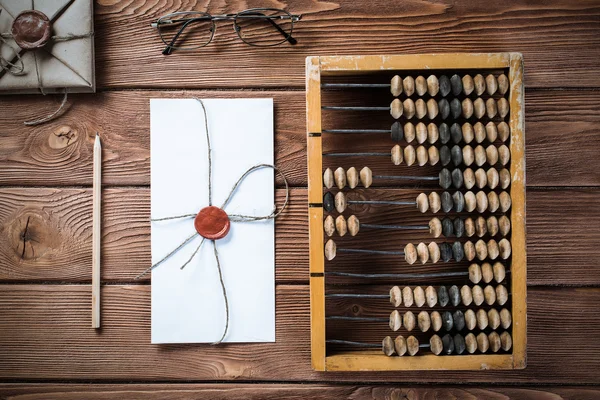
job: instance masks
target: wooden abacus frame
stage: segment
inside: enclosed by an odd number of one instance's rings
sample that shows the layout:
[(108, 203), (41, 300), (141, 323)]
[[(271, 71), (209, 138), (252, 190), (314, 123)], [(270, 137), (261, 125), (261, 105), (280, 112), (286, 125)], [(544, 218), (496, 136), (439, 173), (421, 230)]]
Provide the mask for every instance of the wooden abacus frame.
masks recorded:
[[(449, 54), (374, 56), (345, 56), (307, 57), (306, 65), (308, 183), (310, 266), (311, 342), (312, 367), (319, 371), (438, 370), (523, 369), (526, 365), (526, 256), (525, 233), (525, 163), (523, 61), (521, 53), (464, 54)], [(511, 190), (512, 258), (510, 279), (512, 294), (512, 337), (513, 343), (512, 354), (497, 354), (441, 356), (429, 355), (414, 357), (389, 357), (378, 351), (347, 351), (328, 356), (326, 352), (325, 273), (323, 218), (323, 192), (321, 102), (321, 76), (356, 75), (385, 71), (420, 70), (509, 69), (510, 92), (509, 96), (510, 112)]]

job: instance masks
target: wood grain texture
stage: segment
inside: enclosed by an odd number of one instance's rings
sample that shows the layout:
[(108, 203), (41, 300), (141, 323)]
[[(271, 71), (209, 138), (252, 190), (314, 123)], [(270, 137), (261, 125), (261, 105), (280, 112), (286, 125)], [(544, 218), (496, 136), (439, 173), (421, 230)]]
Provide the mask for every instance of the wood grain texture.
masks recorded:
[(454, 399), (463, 400), (594, 400), (600, 397), (600, 388), (596, 386), (580, 387), (524, 387), (520, 388), (508, 387), (434, 387), (430, 388), (418, 387), (406, 387), (395, 385), (384, 385), (300, 384), (248, 384), (238, 383), (234, 385), (224, 384), (68, 384), (0, 384), (0, 398), (7, 400), (72, 400), (84, 398), (91, 400), (111, 400), (115, 399), (130, 400), (140, 399), (155, 400), (176, 400), (210, 398), (214, 400), (229, 399), (259, 400), (278, 400), (284, 398), (298, 398), (318, 400), (332, 399), (373, 400), (401, 399), (414, 400)]
[[(557, 0), (543, 3), (494, 1), (484, 2), (421, 1), (395, 2), (380, 0), (365, 2), (300, 0), (292, 2), (254, 0), (223, 2), (169, 0), (160, 2), (99, 0), (96, 9), (96, 61), (104, 67), (98, 70), (98, 87), (103, 88), (151, 88), (176, 86), (190, 88), (303, 87), (304, 58), (309, 55), (331, 55), (517, 51), (524, 54), (527, 71), (526, 86), (550, 87), (600, 86), (596, 62), (600, 57), (600, 7), (596, 1), (572, 2), (568, 0)], [(168, 12), (194, 10), (207, 11), (214, 14), (235, 12), (251, 7), (270, 7), (288, 7), (289, 11), (303, 14), (303, 19), (296, 26), (294, 36), (299, 40), (296, 46), (284, 44), (275, 48), (252, 48), (241, 42), (228, 23), (218, 23), (214, 41), (207, 47), (192, 52), (175, 52), (168, 57), (160, 54), (164, 46), (155, 30), (150, 28), (149, 23)]]
[[(104, 186), (123, 185), (150, 185), (149, 98), (234, 97), (273, 97), (275, 106), (275, 161), (288, 178), (292, 186), (307, 186), (306, 156), (305, 97), (302, 91), (123, 91), (71, 96), (71, 108), (61, 119), (38, 127), (24, 127), (21, 122), (31, 118), (31, 110), (41, 107), (40, 114), (53, 111), (58, 100), (41, 100), (39, 96), (8, 96), (0, 109), (0, 185), (55, 186), (91, 185), (93, 137), (98, 130), (103, 137), (103, 182)], [(564, 90), (535, 91), (529, 90), (526, 94), (526, 177), (528, 186), (600, 186), (600, 158), (596, 157), (596, 149), (600, 144), (600, 136), (596, 133), (600, 118), (600, 92)], [(324, 151), (333, 151), (343, 145), (349, 152), (354, 148), (360, 151), (389, 151), (391, 147), (389, 138), (370, 135), (354, 136), (341, 141), (324, 142)], [(324, 120), (324, 128), (335, 126), (343, 128), (369, 124), (371, 128), (389, 128), (389, 116), (384, 112), (376, 122), (359, 113), (341, 113)], [(344, 91), (326, 97), (330, 104), (346, 105), (350, 100)], [(377, 93), (362, 95), (365, 104), (381, 104), (381, 97)], [(374, 160), (374, 166), (390, 160)]]
[(523, 371), (504, 371), (454, 372), (449, 371), (390, 373), (316, 373), (310, 365), (309, 312), (309, 285), (277, 286), (276, 330), (277, 343), (214, 346), (193, 344), (181, 345), (150, 345), (150, 287), (146, 285), (123, 286), (113, 285), (103, 287), (102, 330), (89, 329), (90, 285), (0, 285), (0, 307), (3, 311), (0, 321), (0, 375), (5, 379), (117, 380), (121, 381), (218, 380), (254, 381), (268, 380), (305, 381), (309, 380), (395, 382), (480, 382), (513, 383), (599, 384), (600, 348), (590, 345), (590, 338), (597, 338), (598, 310), (600, 306), (600, 288), (530, 288), (528, 295), (528, 367)]
[[(36, 281), (91, 282), (91, 189), (0, 188), (0, 281)], [(528, 285), (600, 285), (600, 250), (597, 245), (600, 241), (600, 189), (565, 190), (535, 189), (527, 192), (528, 268)], [(133, 278), (150, 265), (150, 191), (144, 188), (113, 188), (104, 190), (103, 214), (102, 279), (106, 282), (133, 282)], [(278, 282), (308, 282), (308, 255), (307, 194), (305, 189), (292, 189), (289, 207), (276, 221), (276, 278)], [(382, 213), (370, 222), (383, 223), (387, 220), (403, 218), (409, 223), (420, 223), (430, 216), (425, 216), (415, 219), (414, 212), (398, 209)], [(377, 245), (381, 232), (365, 230), (359, 234), (361, 246)], [(284, 200), (283, 190), (277, 190), (278, 203)], [(352, 243), (358, 240), (345, 237), (341, 243)], [(394, 233), (388, 233), (391, 241), (394, 237)], [(148, 281), (149, 275), (141, 280)]]

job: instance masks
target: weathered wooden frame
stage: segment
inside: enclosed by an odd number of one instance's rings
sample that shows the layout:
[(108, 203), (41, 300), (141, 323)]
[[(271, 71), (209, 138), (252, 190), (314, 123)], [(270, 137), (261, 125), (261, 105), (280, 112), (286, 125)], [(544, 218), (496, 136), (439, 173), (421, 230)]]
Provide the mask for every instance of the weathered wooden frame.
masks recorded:
[[(344, 56), (306, 57), (307, 136), (310, 278), (311, 329), (311, 343), (312, 365), (316, 371), (435, 370), (523, 369), (526, 365), (526, 276), (525, 213), (525, 161), (523, 59), (519, 53), (466, 54), (445, 54), (376, 56)], [(380, 351), (365, 351), (345, 352), (327, 356), (326, 351), (325, 318), (325, 297), (323, 212), (322, 203), (323, 195), (321, 117), (321, 75), (359, 74), (385, 70), (488, 69), (508, 69), (509, 73), (510, 89), (509, 101), (510, 109), (511, 190), (512, 258), (510, 278), (512, 295), (512, 335), (513, 343), (512, 354), (496, 354), (445, 356), (426, 355), (411, 357), (387, 357)]]

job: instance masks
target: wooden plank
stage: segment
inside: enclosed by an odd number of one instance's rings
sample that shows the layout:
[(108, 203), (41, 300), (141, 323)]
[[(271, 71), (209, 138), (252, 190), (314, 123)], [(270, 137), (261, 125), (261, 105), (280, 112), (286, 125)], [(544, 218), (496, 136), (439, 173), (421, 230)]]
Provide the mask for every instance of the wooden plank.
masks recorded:
[[(0, 188), (0, 281), (46, 281), (91, 282), (91, 189), (84, 189)], [(600, 189), (562, 190), (537, 189), (528, 191), (527, 220), (528, 285), (600, 285), (600, 249), (597, 245), (600, 241)], [(148, 267), (150, 262), (150, 231), (149, 227), (150, 191), (144, 188), (114, 188), (103, 191), (103, 264), (102, 277), (105, 282), (132, 282), (134, 277)], [(308, 282), (308, 254), (307, 193), (305, 189), (292, 189), (289, 207), (276, 221), (276, 276), (278, 282)], [(401, 218), (417, 222), (413, 212), (399, 208), (381, 213), (374, 222)], [(361, 232), (361, 244), (369, 245), (378, 242), (378, 232), (373, 230)], [(277, 195), (278, 203), (284, 200), (284, 192), (278, 189)], [(386, 189), (387, 196), (394, 196)], [(29, 218), (29, 228), (25, 229)]]
[(454, 383), (458, 381), (508, 383), (599, 384), (600, 349), (590, 344), (590, 338), (597, 338), (597, 326), (600, 322), (597, 310), (600, 305), (600, 288), (530, 288), (528, 295), (528, 367), (523, 370), (464, 372), (439, 371), (431, 372), (409, 371), (401, 373), (317, 373), (311, 369), (309, 325), (309, 289), (307, 285), (278, 285), (277, 290), (277, 342), (261, 344), (234, 344), (221, 346), (201, 345), (150, 345), (150, 287), (146, 285), (123, 286), (113, 285), (103, 287), (102, 330), (89, 329), (90, 285), (0, 285), (0, 307), (2, 314), (0, 321), (0, 375), (5, 379), (84, 380), (139, 381), (198, 380), (304, 381), (311, 380), (392, 382), (439, 382)]
[(26, 384), (0, 384), (0, 397), (12, 400), (70, 400), (84, 397), (90, 400), (112, 400), (116, 398), (124, 400), (144, 399), (177, 400), (189, 398), (210, 398), (214, 400), (226, 399), (269, 400), (278, 400), (284, 398), (308, 398), (316, 400), (322, 400), (334, 398), (343, 398), (359, 400), (414, 399), (427, 399), (450, 398), (458, 400), (507, 400), (511, 399), (528, 400), (594, 400), (600, 397), (600, 387), (594, 386), (564, 387), (452, 387), (417, 387), (390, 385), (294, 384), (192, 384)]
[(447, 0), (440, 2), (393, 2), (382, 0), (363, 2), (319, 2), (300, 0), (289, 4), (289, 11), (304, 15), (293, 31), (299, 43), (294, 46), (284, 44), (275, 48), (251, 48), (240, 41), (227, 22), (219, 23), (214, 42), (193, 52), (175, 52), (167, 57), (161, 54), (164, 45), (155, 31), (148, 26), (151, 21), (169, 12), (194, 9), (215, 14), (236, 12), (249, 7), (287, 6), (279, 2), (250, 1), (213, 4), (182, 5), (172, 0), (157, 4), (136, 0), (130, 2), (100, 1), (95, 9), (96, 53), (97, 64), (103, 66), (98, 72), (97, 82), (100, 88), (152, 88), (182, 87), (191, 88), (300, 87), (304, 85), (304, 58), (309, 55), (406, 54), (454, 52), (491, 52), (514, 51), (523, 52), (526, 63), (526, 85), (544, 87), (600, 86), (597, 61), (600, 57), (600, 8), (594, 0), (574, 2), (567, 0), (534, 3), (524, 0), (516, 2), (484, 2), (470, 1), (457, 3)]
[[(0, 185), (31, 186), (54, 186), (91, 185), (93, 137), (98, 130), (103, 137), (104, 158), (103, 185), (149, 185), (150, 176), (149, 149), (149, 98), (222, 97), (273, 97), (275, 105), (275, 145), (276, 163), (287, 176), (292, 186), (307, 186), (306, 156), (305, 101), (303, 91), (123, 91), (71, 96), (71, 108), (61, 119), (38, 127), (24, 127), (21, 122), (31, 118), (32, 111), (40, 107), (39, 114), (49, 113), (56, 108), (58, 99), (42, 101), (39, 96), (4, 97), (0, 113)], [(600, 123), (600, 91), (533, 91), (526, 92), (526, 129), (527, 185), (532, 186), (600, 186), (600, 160), (595, 153), (600, 143), (597, 127)], [(341, 128), (369, 124), (371, 128), (389, 128), (389, 114), (383, 113), (378, 123), (360, 113), (339, 113), (323, 122)], [(389, 136), (355, 135), (346, 139), (344, 146), (363, 150), (390, 151)], [(363, 92), (359, 98), (367, 105), (375, 103), (381, 105), (381, 92)], [(350, 100), (346, 92), (334, 92), (326, 98), (333, 104), (346, 105)], [(342, 143), (334, 142), (325, 151), (332, 151)], [(376, 162), (390, 162), (382, 159)]]

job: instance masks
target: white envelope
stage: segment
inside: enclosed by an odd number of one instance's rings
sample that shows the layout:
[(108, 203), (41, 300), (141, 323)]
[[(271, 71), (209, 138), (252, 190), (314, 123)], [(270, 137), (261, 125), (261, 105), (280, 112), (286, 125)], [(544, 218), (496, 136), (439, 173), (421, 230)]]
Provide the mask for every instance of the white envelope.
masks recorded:
[[(151, 117), (151, 217), (158, 218), (193, 213), (208, 205), (208, 166), (206, 136), (201, 105), (196, 99), (152, 99), (150, 103)], [(224, 301), (212, 244), (207, 239), (191, 263), (179, 270), (202, 240), (199, 236), (152, 271), (152, 343), (213, 343), (221, 337), (226, 322)], [(229, 331), (224, 342), (274, 342), (275, 336), (274, 221), (268, 220), (257, 222), (232, 222), (229, 234), (224, 238), (216, 241), (229, 303), (230, 316)], [(204, 103), (207, 110), (212, 152), (213, 176), (212, 180), (213, 204), (220, 207), (236, 182), (247, 169), (260, 163), (273, 164), (273, 99), (205, 99)], [(242, 183), (225, 209), (229, 214), (268, 215), (274, 208), (274, 175), (272, 169), (262, 169), (250, 174)], [(152, 264), (156, 263), (195, 232), (193, 218), (189, 219), (151, 222)]]

